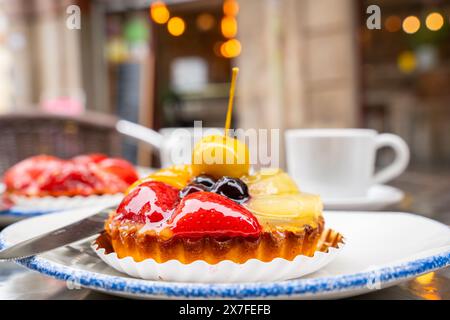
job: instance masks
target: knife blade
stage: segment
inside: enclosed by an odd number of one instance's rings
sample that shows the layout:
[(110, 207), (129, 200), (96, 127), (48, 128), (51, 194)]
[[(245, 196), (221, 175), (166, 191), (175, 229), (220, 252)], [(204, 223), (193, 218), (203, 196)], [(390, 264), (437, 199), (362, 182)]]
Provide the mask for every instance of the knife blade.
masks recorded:
[(73, 223), (57, 229), (32, 238), (19, 243), (0, 251), (0, 260), (17, 260), (32, 256), (52, 250), (78, 241), (89, 237), (99, 233), (104, 230), (104, 223), (113, 208), (106, 208), (95, 214)]

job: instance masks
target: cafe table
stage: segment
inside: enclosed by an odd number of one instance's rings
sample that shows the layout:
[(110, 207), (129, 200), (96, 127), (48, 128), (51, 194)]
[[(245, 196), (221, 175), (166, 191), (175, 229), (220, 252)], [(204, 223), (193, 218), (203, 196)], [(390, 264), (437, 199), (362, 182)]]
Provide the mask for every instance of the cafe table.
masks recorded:
[[(406, 195), (403, 201), (399, 204), (385, 209), (385, 211), (400, 211), (416, 213), (448, 225), (450, 225), (450, 170), (446, 172), (409, 171), (390, 183), (393, 186), (402, 189)], [(50, 278), (28, 270), (11, 262), (0, 262), (0, 299), (53, 299), (60, 300), (71, 299), (78, 300), (91, 299), (95, 300), (116, 299), (120, 298), (78, 287), (72, 284)], [(372, 299), (377, 300), (381, 299), (400, 300), (410, 299), (415, 300), (450, 300), (450, 267), (439, 271), (426, 274), (405, 283), (351, 298), (349, 299)]]

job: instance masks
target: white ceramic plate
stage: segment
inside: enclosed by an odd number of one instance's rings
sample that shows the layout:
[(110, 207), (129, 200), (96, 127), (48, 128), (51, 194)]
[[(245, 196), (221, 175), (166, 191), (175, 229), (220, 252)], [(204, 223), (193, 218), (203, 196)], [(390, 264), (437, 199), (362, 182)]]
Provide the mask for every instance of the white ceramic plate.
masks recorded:
[(324, 206), (326, 210), (368, 210), (370, 211), (379, 210), (398, 203), (404, 198), (404, 193), (399, 189), (385, 185), (374, 185), (369, 189), (366, 197), (345, 198), (323, 199)]
[[(46, 275), (107, 293), (135, 298), (266, 298), (311, 299), (338, 298), (352, 296), (391, 286), (431, 271), (450, 266), (450, 230), (448, 226), (420, 216), (404, 213), (372, 212), (326, 212), (325, 217), (327, 227), (337, 230), (345, 236), (346, 244), (339, 256), (324, 268), (303, 278), (285, 281), (210, 284), (206, 283), (186, 283), (142, 280), (133, 278), (116, 271), (101, 261), (91, 249), (89, 239), (80, 244), (57, 249), (39, 256), (20, 260), (20, 264)], [(32, 218), (9, 226), (0, 233), (0, 247), (5, 247), (41, 233), (79, 219), (95, 212), (99, 208), (90, 208)]]

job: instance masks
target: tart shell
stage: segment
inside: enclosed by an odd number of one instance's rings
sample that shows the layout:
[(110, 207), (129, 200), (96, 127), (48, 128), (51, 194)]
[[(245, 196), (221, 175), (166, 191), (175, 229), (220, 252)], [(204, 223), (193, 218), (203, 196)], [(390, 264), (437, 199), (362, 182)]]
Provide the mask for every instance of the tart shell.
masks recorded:
[[(280, 258), (276, 258), (269, 262), (264, 262), (257, 259), (251, 259), (241, 264), (226, 260), (220, 262), (216, 264), (209, 264), (202, 260), (198, 260), (188, 264), (184, 264), (177, 260), (170, 260), (163, 263), (158, 263), (152, 259), (137, 262), (131, 257), (120, 258), (112, 250), (110, 243), (106, 242), (110, 247), (108, 251), (99, 245), (99, 241), (93, 243), (91, 247), (100, 258), (108, 265), (118, 271), (127, 274), (132, 277), (148, 280), (159, 281), (172, 281), (186, 283), (228, 283), (259, 282), (280, 281), (298, 278), (312, 273), (324, 267), (339, 255), (345, 245), (341, 235), (331, 230), (325, 230), (320, 238), (317, 249), (312, 257), (300, 255), (291, 261)], [(98, 239), (106, 240), (104, 235)], [(328, 246), (335, 242), (337, 246)]]
[(163, 263), (170, 260), (177, 260), (185, 265), (201, 259), (210, 264), (216, 264), (224, 260), (229, 260), (236, 263), (244, 263), (251, 259), (257, 259), (263, 262), (269, 262), (276, 258), (280, 258), (290, 261), (300, 255), (312, 257), (318, 247), (319, 240), (323, 234), (324, 224), (322, 216), (318, 221), (316, 229), (308, 225), (295, 231), (287, 230), (266, 230), (257, 238), (236, 237), (225, 239), (216, 239), (209, 237), (194, 239), (172, 237), (165, 239), (153, 233), (140, 232), (143, 225), (133, 224), (122, 225), (108, 220), (105, 226), (106, 231), (96, 240), (96, 244), (108, 253), (115, 252), (119, 258), (132, 257), (134, 261), (139, 262), (148, 259), (152, 259), (159, 263)]

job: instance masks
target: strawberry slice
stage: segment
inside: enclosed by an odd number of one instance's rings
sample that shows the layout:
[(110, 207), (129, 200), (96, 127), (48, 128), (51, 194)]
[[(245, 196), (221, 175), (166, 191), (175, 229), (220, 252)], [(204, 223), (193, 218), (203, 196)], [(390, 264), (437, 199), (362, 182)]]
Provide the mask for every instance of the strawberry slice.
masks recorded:
[(96, 181), (95, 176), (92, 175), (86, 166), (75, 164), (69, 161), (65, 161), (59, 169), (46, 172), (39, 177), (36, 182), (39, 186), (39, 190), (53, 194), (82, 195), (89, 195), (95, 192), (95, 185)]
[(215, 193), (207, 192), (196, 192), (185, 197), (178, 206), (168, 223), (171, 226), (174, 236), (193, 238), (208, 236), (215, 238), (224, 238), (240, 236), (245, 237), (258, 237), (261, 233), (262, 229), (256, 217), (248, 210), (228, 198)]
[(124, 198), (116, 211), (117, 213), (116, 220), (131, 220), (140, 223), (144, 223), (148, 222), (155, 223), (159, 222), (168, 218), (178, 202), (178, 194), (179, 190), (165, 183), (157, 181), (149, 181), (141, 184), (135, 188)]
[(3, 178), (6, 186), (8, 190), (16, 190), (24, 194), (28, 193), (33, 194), (38, 192), (38, 184), (37, 182), (42, 175), (49, 172), (60, 170), (63, 164), (63, 161), (55, 157), (46, 155), (41, 155), (37, 156), (34, 156), (21, 161), (6, 171)]

